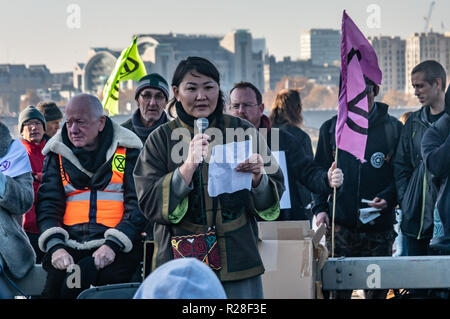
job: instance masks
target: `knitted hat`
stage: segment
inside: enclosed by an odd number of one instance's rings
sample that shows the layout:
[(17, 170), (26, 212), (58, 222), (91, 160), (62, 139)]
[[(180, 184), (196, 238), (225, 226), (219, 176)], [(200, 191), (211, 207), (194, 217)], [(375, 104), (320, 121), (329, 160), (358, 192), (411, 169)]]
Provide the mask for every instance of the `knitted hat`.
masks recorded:
[(48, 122), (50, 121), (59, 120), (63, 118), (63, 115), (61, 111), (57, 105), (53, 102), (49, 101), (50, 102), (39, 102), (36, 107), (44, 116), (46, 121)]
[(153, 88), (158, 89), (162, 91), (166, 97), (167, 101), (169, 98), (169, 86), (166, 80), (160, 75), (156, 73), (152, 73), (143, 77), (139, 80), (138, 85), (135, 92), (135, 99), (137, 100), (138, 96), (140, 92), (141, 91), (146, 88)]
[(23, 127), (23, 123), (31, 119), (37, 119), (41, 121), (43, 123), (44, 131), (46, 130), (46, 121), (44, 116), (38, 109), (31, 105), (26, 108), (19, 114), (18, 123), (18, 127), (20, 134), (22, 131)]
[(226, 299), (227, 297), (223, 287), (217, 276), (210, 267), (196, 259), (197, 258), (180, 258), (171, 260), (163, 264), (157, 268), (145, 279), (136, 292), (133, 299)]
[(0, 121), (0, 158), (7, 154), (10, 145), (12, 141), (12, 137), (11, 136), (8, 128), (4, 123)]

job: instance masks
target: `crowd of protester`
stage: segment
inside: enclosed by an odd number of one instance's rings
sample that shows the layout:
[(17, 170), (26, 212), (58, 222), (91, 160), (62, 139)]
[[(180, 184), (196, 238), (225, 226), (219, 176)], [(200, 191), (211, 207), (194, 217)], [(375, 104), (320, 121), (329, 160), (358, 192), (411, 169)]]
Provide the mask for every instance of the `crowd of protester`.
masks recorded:
[[(281, 90), (270, 108), (264, 106), (261, 93), (253, 83), (238, 82), (227, 95), (221, 90), (219, 70), (209, 61), (199, 57), (190, 57), (180, 62), (170, 84), (160, 74), (152, 73), (140, 79), (135, 90), (136, 110), (128, 121), (119, 125), (103, 114), (102, 104), (96, 96), (85, 94), (76, 95), (67, 104), (64, 115), (54, 102), (44, 102), (23, 109), (18, 118), (19, 139), (13, 140), (7, 127), (0, 123), (0, 299), (6, 276), (15, 280), (25, 277), (35, 264), (41, 264), (46, 273), (45, 284), (40, 298), (75, 298), (84, 290), (92, 286), (139, 281), (144, 254), (144, 242), (154, 242), (154, 255), (148, 258), (152, 271), (137, 292), (134, 298), (264, 298), (261, 276), (264, 270), (257, 244), (257, 222), (306, 220), (327, 226), (327, 245), (338, 257), (392, 256), (394, 239), (402, 238), (401, 255), (414, 256), (447, 253), (450, 235), (450, 201), (448, 177), (450, 169), (450, 93), (446, 86), (446, 71), (435, 61), (420, 62), (411, 72), (412, 85), (422, 108), (397, 120), (388, 113), (389, 106), (375, 100), (381, 88), (369, 78), (365, 78), (368, 107), (368, 124), (365, 162), (358, 161), (352, 154), (336, 149), (335, 136), (336, 116), (322, 123), (316, 153), (312, 149), (310, 136), (302, 129), (303, 118), (300, 92), (296, 90)], [(211, 196), (208, 190), (208, 163), (212, 147), (228, 143), (227, 132), (240, 129), (253, 133), (253, 155), (235, 165), (235, 170), (252, 176), (249, 188)], [(73, 288), (68, 283), (69, 271), (75, 264), (80, 270), (80, 284)], [(285, 153), (287, 181), (274, 156), (275, 152)], [(387, 298), (384, 290), (368, 290), (365, 298)], [(290, 207), (280, 207), (280, 199), (286, 190), (290, 196)], [(335, 206), (335, 247), (331, 247), (331, 225)], [(351, 290), (332, 293), (332, 298), (351, 298)], [(231, 142), (243, 143), (249, 140), (248, 135), (236, 135)], [(198, 127), (198, 119), (207, 119), (205, 128)], [(373, 209), (370, 218), (360, 212)], [(336, 203), (331, 195), (335, 188)]]

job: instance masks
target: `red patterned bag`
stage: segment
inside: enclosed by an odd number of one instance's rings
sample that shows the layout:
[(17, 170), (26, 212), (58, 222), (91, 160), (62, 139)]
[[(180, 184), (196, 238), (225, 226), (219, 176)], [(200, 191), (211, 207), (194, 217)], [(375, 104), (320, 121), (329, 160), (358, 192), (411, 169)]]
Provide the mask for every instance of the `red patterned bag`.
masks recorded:
[(219, 250), (215, 230), (211, 230), (205, 233), (190, 235), (172, 236), (171, 241), (173, 256), (175, 258), (184, 258), (191, 257), (196, 258), (211, 267), (212, 269), (217, 270), (221, 269)]

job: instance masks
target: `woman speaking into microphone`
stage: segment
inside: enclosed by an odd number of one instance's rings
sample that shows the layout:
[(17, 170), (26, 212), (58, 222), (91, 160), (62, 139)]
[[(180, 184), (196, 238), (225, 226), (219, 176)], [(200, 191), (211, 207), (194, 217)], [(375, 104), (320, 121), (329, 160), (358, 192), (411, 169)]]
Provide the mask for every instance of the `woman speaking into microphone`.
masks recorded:
[[(134, 176), (140, 208), (148, 220), (155, 222), (154, 231), (155, 248), (152, 270), (173, 258), (195, 257), (211, 267), (222, 282), (228, 298), (263, 298), (261, 275), (264, 269), (257, 247), (257, 224), (254, 216), (258, 215), (265, 220), (275, 220), (279, 214), (279, 200), (284, 190), (282, 173), (276, 161), (264, 161), (270, 153), (263, 139), (257, 138), (252, 140), (255, 152), (246, 160), (238, 164), (235, 171), (251, 174), (251, 187), (230, 193), (222, 193), (216, 196), (210, 196), (208, 192), (208, 158), (213, 145), (227, 144), (226, 134), (240, 129), (244, 131), (254, 127), (248, 122), (223, 113), (225, 104), (223, 94), (220, 88), (220, 74), (216, 67), (208, 60), (198, 57), (189, 57), (178, 64), (172, 80), (174, 97), (168, 104), (176, 109), (177, 118), (157, 128), (148, 138), (137, 162), (134, 172)], [(214, 135), (214, 139), (208, 134), (210, 130), (222, 133)], [(233, 142), (242, 142), (238, 133)]]

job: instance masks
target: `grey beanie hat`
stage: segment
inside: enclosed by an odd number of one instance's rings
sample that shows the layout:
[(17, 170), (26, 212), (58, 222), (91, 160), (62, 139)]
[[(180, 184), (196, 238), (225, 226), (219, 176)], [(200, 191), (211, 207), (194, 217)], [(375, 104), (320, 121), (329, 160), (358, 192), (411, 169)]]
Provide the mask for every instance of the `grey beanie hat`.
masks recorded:
[(23, 123), (31, 119), (37, 119), (41, 121), (43, 123), (44, 131), (46, 130), (46, 121), (44, 116), (38, 109), (31, 105), (27, 107), (19, 114), (18, 123), (19, 134), (20, 132), (21, 134), (23, 127)]
[(169, 97), (169, 87), (167, 82), (160, 74), (156, 73), (151, 73), (153, 74), (146, 75), (141, 78), (138, 83), (137, 87), (135, 91), (135, 99), (137, 100), (139, 94), (143, 89), (147, 88), (151, 88), (158, 89), (163, 92), (163, 93), (168, 101)]
[(11, 138), (10, 132), (8, 128), (4, 123), (0, 121), (0, 158), (6, 155), (9, 149), (9, 147), (12, 141), (12, 136)]

